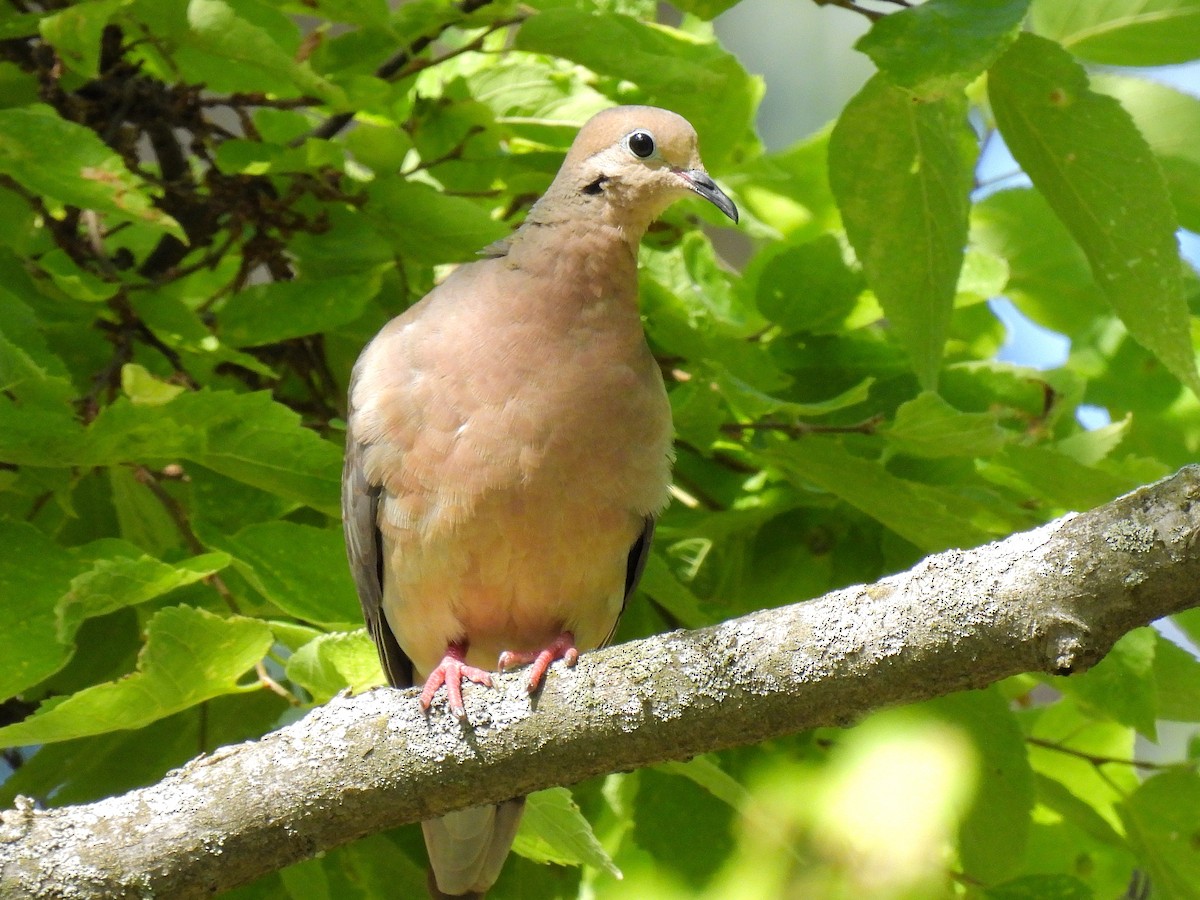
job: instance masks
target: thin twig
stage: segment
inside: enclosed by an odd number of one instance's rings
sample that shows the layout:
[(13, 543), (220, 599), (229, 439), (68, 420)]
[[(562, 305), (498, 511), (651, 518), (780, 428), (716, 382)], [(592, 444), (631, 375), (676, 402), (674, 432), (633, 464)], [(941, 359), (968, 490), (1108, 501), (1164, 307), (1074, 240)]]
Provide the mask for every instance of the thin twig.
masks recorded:
[(416, 164), (411, 168), (400, 173), (402, 177), (406, 178), (418, 171), (427, 170), (446, 162), (461, 159), (466, 145), (470, 139), (485, 130), (482, 126), (470, 126), (462, 138), (454, 147), (437, 157), (422, 161)]
[(409, 77), (426, 69), (434, 67), (463, 54), (471, 52), (480, 52), (486, 39), (492, 34), (504, 28), (524, 22), (527, 16), (519, 15), (510, 18), (499, 20), (491, 25), (481, 34), (471, 41), (436, 58), (427, 60), (415, 59), (396, 74), (394, 80), (398, 80)]
[(1121, 765), (1155, 771), (1189, 770), (1196, 767), (1197, 762), (1163, 763), (1144, 760), (1122, 758), (1098, 754), (1094, 754), (1072, 748), (1044, 739), (1033, 737), (1026, 737), (1026, 742), (1030, 745), (1076, 757), (1089, 763), (1098, 769), (1102, 766), (1110, 764)]
[(814, 434), (874, 434), (879, 425), (884, 421), (884, 415), (878, 414), (858, 423), (849, 425), (824, 425), (796, 422), (763, 421), (747, 423), (725, 423), (720, 426), (721, 433), (736, 437), (747, 431), (772, 431), (779, 432), (791, 437), (801, 437)]
[[(208, 549), (200, 540), (192, 528), (186, 511), (178, 501), (162, 487), (158, 475), (142, 465), (136, 465), (134, 469), (135, 478), (149, 489), (167, 513), (190, 551), (195, 554), (205, 553)], [(229, 588), (217, 574), (211, 574), (203, 580), (211, 586), (235, 615), (241, 613), (237, 602)], [(171, 478), (179, 477), (172, 473)]]
[(255, 670), (261, 685), (287, 700), (290, 705), (298, 707), (301, 705), (300, 699), (286, 688), (273, 679), (267, 671), (264, 664), (261, 660), (255, 664)]
[(838, 7), (852, 11), (861, 14), (869, 20), (873, 22), (885, 17), (885, 13), (880, 12), (868, 9), (857, 4), (851, 0), (812, 0), (819, 6), (824, 6), (829, 5)]
[(285, 110), (319, 105), (322, 101), (317, 97), (306, 96), (291, 98), (273, 98), (261, 93), (245, 92), (236, 92), (226, 95), (219, 95), (201, 98), (197, 104), (203, 107), (215, 107), (219, 106), (234, 107), (267, 107)]
[[(400, 51), (376, 69), (375, 76), (389, 82), (418, 55), (431, 45), (442, 33), (458, 23), (446, 21), (435, 34), (422, 36), (416, 39), (406, 48)], [(290, 142), (290, 146), (301, 146), (307, 138), (330, 139), (348, 126), (355, 116), (355, 111), (333, 115), (307, 134), (294, 139)], [(463, 0), (458, 5), (458, 9), (464, 16), (490, 4), (494, 0)]]
[[(235, 230), (230, 230), (222, 243), (205, 254), (196, 262), (184, 267), (171, 270), (167, 275), (170, 280), (174, 281), (195, 273), (203, 269), (213, 269), (221, 260), (234, 244), (241, 234)], [(131, 292), (160, 289), (162, 285), (158, 282), (152, 281), (146, 281), (128, 285), (128, 290)], [(203, 313), (210, 301), (206, 301), (205, 306), (200, 307), (199, 312)]]

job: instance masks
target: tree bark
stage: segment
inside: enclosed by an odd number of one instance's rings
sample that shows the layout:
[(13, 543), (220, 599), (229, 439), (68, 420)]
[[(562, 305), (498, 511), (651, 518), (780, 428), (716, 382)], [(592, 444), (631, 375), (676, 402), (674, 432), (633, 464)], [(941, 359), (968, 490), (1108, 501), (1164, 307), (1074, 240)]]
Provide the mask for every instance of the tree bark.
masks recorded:
[(929, 557), (908, 572), (783, 608), (767, 610), (700, 630), (666, 634), (586, 654), (572, 670), (558, 665), (539, 697), (527, 696), (520, 672), (497, 676), (495, 690), (470, 686), (465, 695), (472, 728), (465, 729), (438, 704), (428, 717), (420, 714), (413, 691), (378, 690), (335, 700), (271, 735), (198, 758), (152, 786), (86, 805), (36, 811), (27, 800), (0, 815), (0, 898), (202, 897), (212, 895), (370, 833), (458, 809), (589, 778), (825, 725), (844, 725), (879, 707), (926, 699), (1030, 671), (1070, 674), (1094, 664), (1126, 631), (1200, 603), (1200, 466), (1192, 466), (1096, 509), (969, 551), (949, 551)]

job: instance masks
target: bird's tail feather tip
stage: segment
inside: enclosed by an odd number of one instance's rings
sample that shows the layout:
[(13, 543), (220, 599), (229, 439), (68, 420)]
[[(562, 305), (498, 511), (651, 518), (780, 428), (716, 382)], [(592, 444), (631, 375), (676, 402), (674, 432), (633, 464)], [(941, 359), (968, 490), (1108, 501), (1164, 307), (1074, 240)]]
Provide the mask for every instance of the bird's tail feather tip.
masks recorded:
[(431, 900), (484, 900), (485, 896), (485, 892), (477, 892), (473, 891), (465, 894), (447, 894), (439, 890), (432, 867), (427, 872), (427, 887)]
[(422, 822), (430, 863), (429, 889), (434, 900), (482, 898), (498, 877), (514, 840), (526, 799), (519, 797), (499, 804), (474, 807)]

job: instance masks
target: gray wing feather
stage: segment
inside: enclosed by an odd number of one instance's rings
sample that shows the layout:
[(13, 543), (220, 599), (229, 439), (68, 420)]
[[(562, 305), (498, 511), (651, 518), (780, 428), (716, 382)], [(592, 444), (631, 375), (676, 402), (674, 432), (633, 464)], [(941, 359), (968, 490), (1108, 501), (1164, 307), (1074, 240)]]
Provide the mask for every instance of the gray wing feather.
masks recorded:
[(413, 685), (413, 671), (411, 662), (399, 645), (384, 616), (382, 603), (383, 585), (383, 559), (382, 536), (378, 526), (378, 515), (381, 487), (368, 482), (361, 461), (363, 445), (356, 440), (352, 431), (348, 430), (342, 487), (342, 513), (348, 559), (368, 631), (377, 648), (382, 666), (389, 681), (394, 687), (408, 687)]

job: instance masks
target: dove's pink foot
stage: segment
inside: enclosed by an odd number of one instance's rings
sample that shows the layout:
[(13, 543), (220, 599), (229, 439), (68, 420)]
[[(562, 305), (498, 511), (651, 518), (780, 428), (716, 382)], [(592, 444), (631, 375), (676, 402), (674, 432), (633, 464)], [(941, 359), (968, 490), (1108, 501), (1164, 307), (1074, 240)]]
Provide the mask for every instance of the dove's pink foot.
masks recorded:
[(462, 722), (466, 722), (467, 718), (462, 693), (462, 683), (464, 679), (472, 682), (490, 687), (492, 683), (490, 673), (477, 667), (466, 665), (464, 661), (466, 650), (466, 642), (458, 642), (448, 645), (443, 659), (428, 677), (419, 700), (422, 709), (427, 712), (437, 691), (443, 684), (446, 685), (448, 705), (452, 714)]
[(521, 652), (505, 651), (499, 657), (498, 668), (502, 671), (515, 665), (532, 664), (527, 684), (528, 693), (535, 693), (549, 667), (556, 659), (561, 659), (569, 666), (575, 665), (579, 655), (574, 643), (574, 637), (571, 632), (565, 631), (543, 650), (536, 652)]

